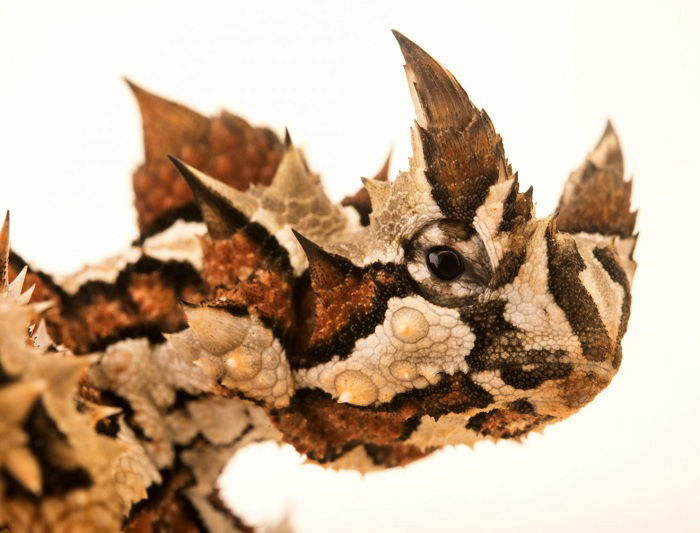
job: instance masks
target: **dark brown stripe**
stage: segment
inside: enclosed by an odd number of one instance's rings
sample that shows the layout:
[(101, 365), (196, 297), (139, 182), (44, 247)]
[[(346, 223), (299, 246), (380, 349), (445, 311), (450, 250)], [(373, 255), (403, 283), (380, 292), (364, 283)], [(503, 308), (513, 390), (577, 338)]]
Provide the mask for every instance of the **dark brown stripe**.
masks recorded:
[(163, 342), (162, 332), (173, 332), (185, 327), (186, 322), (177, 303), (178, 299), (191, 300), (203, 297), (202, 279), (192, 265), (186, 262), (171, 261), (165, 262), (143, 255), (138, 261), (129, 264), (119, 272), (114, 283), (109, 283), (99, 280), (91, 280), (81, 285), (75, 294), (68, 294), (59, 287), (54, 288), (61, 305), (56, 307), (60, 312), (52, 313), (50, 309), (45, 317), (51, 334), (55, 341), (66, 345), (78, 354), (103, 350), (110, 344), (126, 338), (146, 337), (152, 342)]
[(141, 246), (149, 238), (163, 232), (168, 229), (179, 220), (187, 222), (203, 222), (200, 210), (194, 202), (191, 202), (182, 206), (165, 211), (163, 214), (154, 219), (152, 223), (141, 233), (140, 237), (133, 242), (133, 246)]
[[(308, 368), (330, 361), (336, 355), (342, 360), (347, 358), (353, 350), (357, 341), (372, 334), (378, 325), (384, 321), (389, 299), (406, 296), (411, 293), (409, 277), (403, 266), (392, 264), (381, 264), (377, 263), (361, 269), (354, 266), (353, 274), (365, 284), (369, 281), (373, 286), (374, 293), (369, 305), (356, 309), (334, 329), (330, 337), (319, 339), (311, 344), (309, 339), (319, 324), (313, 324), (315, 319), (302, 325), (307, 329), (299, 329), (296, 333), (296, 340), (292, 343), (283, 343), (288, 350), (287, 355), (292, 370)], [(300, 302), (308, 302), (313, 305), (313, 297), (310, 293), (312, 287), (308, 286), (299, 290)], [(314, 312), (312, 307), (298, 309), (300, 320)], [(308, 281), (308, 277), (302, 277), (299, 282)]]
[(548, 288), (558, 306), (562, 309), (573, 331), (577, 336), (582, 348), (584, 357), (593, 361), (603, 361), (612, 354), (612, 344), (594, 301), (579, 278), (579, 273), (585, 269), (585, 264), (579, 253), (575, 242), (571, 237), (559, 234), (559, 238), (553, 234), (553, 230), (550, 224), (546, 231), (546, 237), (548, 260)]
[(533, 406), (524, 400), (525, 404), (512, 403), (509, 409), (494, 409), (478, 413), (470, 418), (465, 426), (466, 428), (474, 431), (483, 436), (489, 436), (499, 439), (505, 439), (518, 438), (543, 425), (552, 420), (550, 415), (540, 415), (534, 411)]
[(489, 288), (496, 289), (504, 286), (512, 282), (517, 276), (526, 258), (526, 254), (523, 248), (518, 250), (510, 250), (506, 252), (497, 267), (489, 283)]
[(627, 330), (631, 307), (631, 290), (627, 276), (615, 258), (614, 254), (608, 248), (596, 248), (593, 252), (594, 257), (599, 261), (612, 280), (617, 283), (623, 288), (624, 294), (621, 310), (621, 315), (616, 344), (616, 350), (613, 362), (613, 367), (618, 368), (621, 361), (621, 340)]
[(515, 388), (523, 390), (536, 388), (545, 381), (568, 378), (572, 368), (571, 364), (564, 361), (566, 353), (561, 350), (529, 350), (522, 345), (522, 332), (503, 317), (505, 301), (495, 300), (486, 303), (467, 307), (461, 310), (461, 319), (469, 325), (476, 338), (473, 348), (465, 358), (471, 371), (495, 370), (499, 371), (501, 379), (507, 384)]
[(63, 496), (72, 491), (80, 489), (87, 489), (93, 485), (93, 480), (88, 471), (78, 465), (68, 465), (66, 461), (61, 461), (61, 455), (56, 453), (56, 450), (71, 447), (65, 434), (61, 432), (56, 423), (46, 409), (42, 400), (37, 400), (33, 406), (23, 425), (23, 430), (28, 436), (27, 445), (40, 466), (42, 484), (42, 497), (46, 498)]
[[(459, 132), (452, 130), (433, 132), (417, 126), (422, 140), (424, 158), (426, 165), (425, 174), (431, 186), (432, 196), (446, 217), (467, 222), (470, 228), (477, 208), (484, 203), (490, 187), (498, 180), (498, 162), (496, 154), (502, 152), (499, 138), (493, 149), (493, 153), (481, 153), (474, 150), (471, 141), (476, 140), (483, 142), (481, 128), (475, 128), (475, 133), (469, 129)], [(487, 128), (479, 123), (482, 128)]]

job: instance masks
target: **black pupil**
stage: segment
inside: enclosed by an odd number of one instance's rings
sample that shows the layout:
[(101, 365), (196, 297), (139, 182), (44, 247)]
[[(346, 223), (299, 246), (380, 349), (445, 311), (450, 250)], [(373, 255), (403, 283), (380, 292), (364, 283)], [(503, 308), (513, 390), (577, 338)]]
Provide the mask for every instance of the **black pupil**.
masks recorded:
[(450, 280), (459, 276), (464, 270), (463, 262), (460, 255), (453, 249), (446, 247), (434, 247), (427, 251), (427, 263), (431, 271), (439, 278), (443, 280)]

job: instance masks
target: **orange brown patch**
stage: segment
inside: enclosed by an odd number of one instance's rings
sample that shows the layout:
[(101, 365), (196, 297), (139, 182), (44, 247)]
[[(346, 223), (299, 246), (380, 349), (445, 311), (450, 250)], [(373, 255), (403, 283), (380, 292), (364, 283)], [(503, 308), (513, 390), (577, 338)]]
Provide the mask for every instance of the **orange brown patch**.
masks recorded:
[(406, 296), (410, 291), (407, 272), (393, 264), (382, 265), (378, 263), (362, 269), (339, 257), (323, 252), (315, 258), (316, 251), (306, 249), (310, 264), (310, 284), (305, 286), (302, 281), (297, 295), (299, 319), (296, 335), (294, 350), (287, 353), (292, 369), (308, 368), (330, 360), (336, 355), (343, 359), (351, 353), (357, 340), (371, 334), (384, 319), (389, 299), (395, 296), (399, 297)]
[[(184, 327), (186, 323), (178, 302), (181, 299), (192, 302), (200, 302), (203, 296), (201, 279), (192, 267), (183, 263), (163, 263), (151, 258), (143, 258), (120, 273), (115, 283), (89, 282), (84, 285), (73, 295), (67, 294), (46, 275), (40, 272), (28, 271), (24, 287), (36, 285), (31, 302), (51, 301), (54, 305), (43, 313), (50, 336), (56, 344), (62, 344), (78, 354), (101, 349), (108, 342), (113, 342), (125, 336), (147, 336), (176, 331)], [(24, 265), (24, 261), (14, 254), (10, 264), (10, 279), (14, 278)]]
[(140, 109), (142, 117), (145, 154), (145, 162), (134, 172), (133, 181), (139, 228), (142, 235), (151, 234), (159, 229), (159, 222), (170, 213), (193, 207), (193, 197), (184, 180), (167, 160), (166, 155), (171, 154), (211, 176), (239, 190), (245, 190), (252, 184), (270, 184), (282, 155), (282, 144), (270, 129), (253, 127), (241, 118), (224, 111), (218, 117), (208, 118), (185, 107), (152, 94), (130, 83)]
[[(431, 450), (421, 451), (406, 442), (422, 416), (428, 415), (436, 419), (447, 413), (463, 413), (470, 410), (487, 408), (493, 401), (492, 396), (472, 382), (466, 374), (457, 373), (451, 376), (444, 376), (440, 383), (422, 389), (399, 394), (391, 402), (373, 407), (362, 407), (338, 403), (328, 395), (318, 390), (299, 389), (288, 408), (269, 412), (276, 426), (284, 435), (286, 441), (291, 443), (302, 453), (319, 462), (333, 461), (356, 446), (362, 445), (373, 460), (386, 466), (398, 466), (427, 455)], [(513, 410), (527, 411), (520, 406), (514, 406)]]
[(275, 424), (285, 436), (285, 441), (292, 443), (299, 452), (307, 454), (310, 459), (322, 463), (334, 461), (349, 450), (362, 445), (375, 462), (379, 460), (386, 466), (399, 466), (425, 456), (427, 452), (421, 452), (415, 447), (402, 442), (407, 420), (404, 414), (397, 412), (383, 412), (360, 408), (347, 404), (339, 404), (329, 397), (317, 391), (302, 390), (298, 392), (289, 408), (270, 413)]
[(369, 314), (374, 309), (374, 302), (377, 292), (377, 286), (368, 272), (360, 279), (353, 276), (348, 276), (340, 284), (328, 289), (314, 292), (315, 300), (314, 314), (315, 318), (315, 326), (309, 341), (311, 345), (326, 341), (360, 316)]
[(262, 267), (265, 261), (265, 257), (260, 249), (259, 245), (243, 232), (239, 230), (228, 239), (213, 239), (207, 235), (200, 238), (200, 242), (203, 254), (203, 264), (202, 277), (209, 287), (216, 287), (220, 286), (231, 287), (242, 281), (247, 280), (254, 272)]
[(293, 275), (289, 269), (271, 259), (269, 254), (251, 237), (241, 230), (228, 239), (213, 239), (207, 235), (201, 238), (204, 259), (203, 278), (209, 288), (209, 297), (211, 305), (241, 305), (258, 316), (271, 319), (285, 330), (290, 330), (294, 324)]
[(178, 294), (173, 287), (165, 287), (159, 273), (155, 272), (146, 274), (135, 274), (132, 278), (127, 290), (128, 295), (138, 308), (138, 313), (146, 322), (160, 322), (164, 324), (167, 331), (176, 330), (182, 323), (185, 318), (179, 307)]

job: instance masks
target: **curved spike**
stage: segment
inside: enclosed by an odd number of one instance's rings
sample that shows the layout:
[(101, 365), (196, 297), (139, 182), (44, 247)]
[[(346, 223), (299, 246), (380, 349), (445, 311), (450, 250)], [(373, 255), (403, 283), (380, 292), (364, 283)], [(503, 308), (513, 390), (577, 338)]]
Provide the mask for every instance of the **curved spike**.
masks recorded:
[(347, 196), (341, 201), (341, 205), (354, 207), (360, 216), (360, 221), (363, 226), (369, 225), (370, 215), (373, 211), (378, 212), (386, 202), (379, 198), (384, 196), (382, 192), (377, 192), (375, 196), (369, 191), (373, 186), (376, 190), (382, 186), (375, 187), (374, 184), (387, 184), (389, 173), (390, 162), (393, 150), (390, 150), (381, 168), (370, 181), (365, 178), (361, 178), (364, 186), (351, 196)]
[(392, 155), (393, 155), (393, 148), (389, 150), (389, 151), (380, 170), (376, 173), (373, 179), (377, 181), (388, 181), (389, 177), (389, 173)]
[(168, 157), (186, 181), (193, 193), (208, 229), (210, 235), (215, 239), (226, 238), (246, 224), (257, 208), (257, 202), (248, 195), (230, 187), (219, 181), (204, 174), (171, 155)]
[(335, 287), (344, 281), (352, 268), (352, 265), (346, 260), (325, 251), (318, 245), (293, 229), (293, 233), (308, 258), (312, 288), (316, 291), (330, 289)]
[(611, 121), (607, 120), (605, 128), (596, 146), (589, 156), (589, 159), (599, 168), (603, 168), (620, 177), (624, 177), (624, 164), (619, 137), (613, 126)]
[(471, 223), (476, 210), (483, 202), (491, 185), (497, 182), (499, 175), (510, 175), (511, 170), (505, 159), (502, 143), (487, 114), (477, 109), (452, 74), (414, 43), (398, 32), (394, 32), (406, 62), (405, 68), (417, 115), (417, 124), (413, 139), (414, 153), (411, 171), (424, 173), (432, 189), (432, 196), (446, 217)]
[[(28, 265), (25, 265), (13, 280), (7, 287), (7, 291), (9, 295), (18, 300), (22, 294), (22, 290), (28, 269)], [(31, 290), (33, 291), (33, 287)]]
[(122, 413), (123, 409), (119, 407), (97, 404), (90, 402), (85, 402), (90, 423), (94, 428), (102, 419)]
[(392, 30), (406, 62), (405, 68), (417, 116), (417, 122), (422, 128), (439, 130), (451, 128), (460, 130), (468, 126), (479, 113), (470, 100), (467, 94), (451, 73), (429, 55), (420, 47), (396, 30)]
[(309, 191), (318, 187), (318, 178), (310, 173), (301, 151), (293, 146), (289, 146), (285, 152), (270, 185), (266, 191), (266, 194), (272, 194), (283, 198), (292, 197), (297, 197), (300, 195), (308, 195)]
[(21, 293), (17, 299), (17, 302), (22, 305), (24, 305), (28, 304), (31, 299), (31, 298), (36, 287), (36, 284), (32, 284), (25, 292)]
[(147, 91), (125, 78), (126, 82), (134, 95), (140, 110), (142, 122), (145, 157), (146, 161), (161, 159), (168, 153), (187, 142), (197, 142), (208, 132), (210, 124), (209, 119), (186, 107), (163, 98)]
[(630, 212), (632, 181), (624, 181), (624, 165), (619, 139), (609, 120), (599, 142), (580, 167), (570, 175), (560, 199), (559, 208), (559, 227), (561, 231), (573, 233), (579, 232), (600, 233), (606, 235), (619, 235), (623, 237), (631, 237), (634, 231), (637, 212)]
[(54, 344), (53, 340), (50, 336), (44, 318), (41, 318), (36, 328), (32, 333), (32, 337), (35, 347), (40, 348), (45, 351)]
[(362, 182), (369, 196), (371, 204), (371, 211), (377, 213), (383, 210), (386, 206), (390, 198), (392, 187), (391, 183), (384, 181), (379, 181), (376, 179), (370, 179), (362, 178)]
[(289, 131), (287, 127), (285, 127), (284, 144), (285, 148), (289, 148), (293, 146), (293, 142)]
[(559, 215), (559, 211), (555, 211), (555, 213), (549, 217), (549, 220), (547, 224), (546, 230), (549, 236), (553, 237), (556, 236), (559, 231), (558, 223), (560, 214)]
[[(534, 217), (534, 205), (532, 201), (533, 188), (531, 187), (523, 193), (519, 191), (519, 183), (518, 174), (517, 172), (512, 175), (514, 182), (512, 186), (510, 195), (505, 199), (502, 218), (499, 231), (510, 231), (526, 222)], [(502, 182), (500, 176), (498, 182)]]
[(0, 291), (8, 286), (9, 273), (9, 254), (10, 250), (9, 241), (9, 230), (10, 220), (9, 209), (6, 214), (2, 228), (0, 231)]

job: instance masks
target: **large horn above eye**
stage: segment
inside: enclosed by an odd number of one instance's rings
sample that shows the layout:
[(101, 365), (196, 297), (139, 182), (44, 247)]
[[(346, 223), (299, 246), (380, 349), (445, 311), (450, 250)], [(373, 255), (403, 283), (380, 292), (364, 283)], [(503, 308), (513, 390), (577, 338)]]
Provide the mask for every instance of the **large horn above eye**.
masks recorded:
[(499, 180), (499, 169), (508, 176), (511, 170), (505, 159), (501, 138), (496, 132), (487, 114), (477, 109), (452, 74), (414, 43), (398, 32), (394, 31), (406, 63), (405, 68), (417, 115), (414, 137), (414, 170), (423, 171), (432, 188), (433, 197), (445, 216), (471, 223), (476, 210), (483, 202), (491, 185)]

